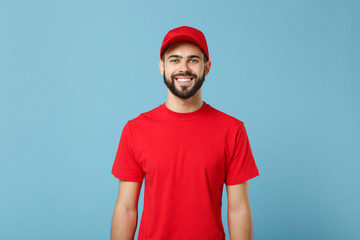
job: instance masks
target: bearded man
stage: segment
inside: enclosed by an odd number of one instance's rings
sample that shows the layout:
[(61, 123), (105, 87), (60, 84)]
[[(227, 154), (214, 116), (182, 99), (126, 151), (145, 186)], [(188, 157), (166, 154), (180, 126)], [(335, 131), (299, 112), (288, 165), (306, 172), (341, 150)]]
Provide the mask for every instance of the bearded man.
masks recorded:
[(248, 180), (259, 175), (253, 156), (243, 122), (214, 108), (202, 100), (201, 87), (211, 68), (208, 47), (204, 34), (195, 28), (184, 26), (169, 31), (164, 38), (160, 51), (159, 68), (168, 89), (165, 103), (128, 121), (124, 127), (112, 169), (112, 174), (119, 179), (119, 191), (112, 222), (111, 239), (133, 239), (136, 231), (138, 214), (138, 202), (143, 180), (145, 179), (144, 206), (138, 236), (139, 240), (161, 239), (174, 240), (225, 240), (225, 235), (221, 214), (223, 185), (226, 185), (228, 204), (228, 222), (230, 239), (252, 239), (252, 219), (248, 195)]

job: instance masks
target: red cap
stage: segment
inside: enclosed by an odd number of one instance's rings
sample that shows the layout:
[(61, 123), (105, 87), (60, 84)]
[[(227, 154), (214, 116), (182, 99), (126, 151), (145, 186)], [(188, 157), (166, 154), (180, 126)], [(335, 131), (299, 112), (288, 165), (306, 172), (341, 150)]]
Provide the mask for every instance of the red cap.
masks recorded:
[(165, 50), (173, 43), (181, 41), (189, 41), (199, 46), (206, 56), (209, 60), (209, 56), (207, 44), (204, 34), (199, 30), (191, 27), (186, 26), (182, 26), (171, 30), (168, 32), (164, 38), (160, 51), (160, 58)]

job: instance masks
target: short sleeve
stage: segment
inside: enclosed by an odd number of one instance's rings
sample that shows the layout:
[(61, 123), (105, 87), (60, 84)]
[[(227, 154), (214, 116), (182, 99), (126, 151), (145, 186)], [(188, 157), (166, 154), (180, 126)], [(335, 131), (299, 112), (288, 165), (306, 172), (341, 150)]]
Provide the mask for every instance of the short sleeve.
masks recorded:
[(228, 185), (233, 185), (241, 183), (246, 181), (259, 175), (259, 172), (254, 159), (244, 124), (241, 121), (241, 126), (235, 131), (235, 135), (232, 139), (230, 144), (232, 148), (232, 153), (226, 167), (226, 171), (225, 184)]
[(133, 146), (134, 141), (133, 141), (129, 125), (129, 121), (123, 129), (118, 147), (114, 162), (112, 169), (112, 173), (116, 178), (127, 181), (142, 181), (144, 177), (144, 174), (142, 169), (136, 158), (134, 156), (133, 150), (134, 144)]

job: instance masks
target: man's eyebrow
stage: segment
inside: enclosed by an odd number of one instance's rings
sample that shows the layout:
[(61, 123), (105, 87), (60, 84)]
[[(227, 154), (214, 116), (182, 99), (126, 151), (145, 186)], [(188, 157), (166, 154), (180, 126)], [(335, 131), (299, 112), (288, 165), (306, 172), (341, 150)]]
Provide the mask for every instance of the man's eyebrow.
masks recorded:
[(199, 58), (200, 60), (200, 56), (196, 55), (189, 55), (191, 56), (187, 56), (187, 58)]
[(182, 56), (178, 55), (170, 55), (168, 58), (168, 59), (173, 57), (176, 58), (182, 58)]
[[(190, 58), (197, 58), (201, 59), (202, 58), (198, 55), (191, 55), (187, 56), (188, 60)], [(169, 59), (170, 58), (184, 58), (182, 56), (178, 55), (171, 55), (167, 58)]]

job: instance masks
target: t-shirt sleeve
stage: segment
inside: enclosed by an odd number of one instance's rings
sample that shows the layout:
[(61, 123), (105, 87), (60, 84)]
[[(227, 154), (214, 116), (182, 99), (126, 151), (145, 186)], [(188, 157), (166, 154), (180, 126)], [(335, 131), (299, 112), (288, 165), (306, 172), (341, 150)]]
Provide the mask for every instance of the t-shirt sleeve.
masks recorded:
[(226, 167), (226, 171), (225, 184), (228, 185), (233, 185), (241, 183), (246, 181), (259, 175), (259, 172), (254, 159), (251, 149), (249, 141), (244, 125), (241, 121), (241, 126), (236, 131), (236, 135), (231, 139), (235, 139), (231, 145), (232, 149), (232, 153)]
[(133, 150), (134, 146), (134, 142), (128, 122), (123, 129), (118, 147), (114, 162), (112, 169), (112, 173), (116, 178), (127, 181), (142, 181), (144, 177), (143, 171), (139, 163), (135, 157)]

